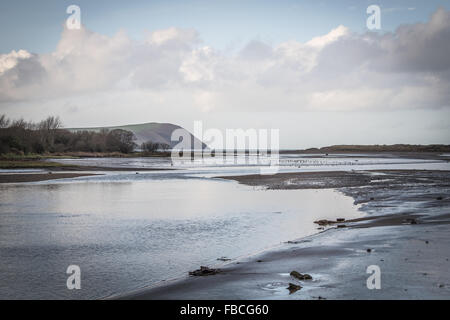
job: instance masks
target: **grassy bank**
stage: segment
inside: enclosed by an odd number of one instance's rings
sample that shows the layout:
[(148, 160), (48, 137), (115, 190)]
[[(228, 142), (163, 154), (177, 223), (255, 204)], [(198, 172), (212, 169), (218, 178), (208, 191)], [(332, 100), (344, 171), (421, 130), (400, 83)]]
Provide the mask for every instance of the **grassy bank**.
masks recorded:
[(36, 154), (28, 154), (24, 155), (9, 153), (0, 155), (0, 169), (30, 169), (37, 168), (35, 169), (44, 168), (42, 169), (53, 168), (77, 167), (73, 165), (67, 165), (52, 161), (48, 161), (48, 159), (89, 158), (124, 158), (147, 157), (166, 157), (170, 156), (170, 152), (158, 152), (154, 153), (142, 152), (128, 153), (128, 154), (116, 152), (101, 153), (93, 152), (70, 152), (66, 153), (58, 153)]
[(53, 168), (59, 168), (67, 166), (65, 165), (60, 163), (48, 161), (36, 160), (0, 160), (0, 169), (26, 169)]

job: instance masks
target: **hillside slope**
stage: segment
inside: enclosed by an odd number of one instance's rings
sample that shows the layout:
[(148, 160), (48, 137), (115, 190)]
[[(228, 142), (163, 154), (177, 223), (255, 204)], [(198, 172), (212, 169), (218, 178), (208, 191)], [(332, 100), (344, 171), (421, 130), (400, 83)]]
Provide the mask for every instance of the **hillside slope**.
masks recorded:
[[(183, 136), (190, 137), (192, 145), (201, 146), (206, 149), (206, 145), (194, 136), (188, 131), (180, 126), (168, 123), (161, 123), (151, 122), (153, 123), (148, 123), (129, 125), (106, 127), (80, 128), (69, 128), (70, 131), (99, 131), (103, 129), (111, 130), (120, 129), (133, 132), (136, 139), (135, 142), (139, 147), (143, 142), (147, 142), (149, 141), (168, 144), (171, 148), (178, 144), (178, 141), (171, 141), (172, 132), (178, 129), (182, 130)], [(186, 143), (181, 144), (185, 148), (190, 149), (191, 144)]]

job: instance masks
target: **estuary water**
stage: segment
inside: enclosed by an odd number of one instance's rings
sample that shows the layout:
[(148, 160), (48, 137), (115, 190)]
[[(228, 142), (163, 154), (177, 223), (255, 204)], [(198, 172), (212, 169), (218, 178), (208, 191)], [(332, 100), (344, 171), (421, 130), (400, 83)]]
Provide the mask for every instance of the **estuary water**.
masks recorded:
[[(197, 269), (200, 265), (219, 266), (224, 263), (231, 263), (240, 257), (260, 252), (284, 242), (317, 233), (317, 226), (312, 222), (318, 219), (353, 218), (361, 216), (352, 199), (334, 190), (268, 190), (240, 185), (235, 182), (214, 177), (223, 175), (257, 173), (254, 165), (179, 162), (173, 163), (169, 159), (144, 158), (140, 159), (57, 159), (62, 162), (101, 166), (174, 168), (179, 170), (129, 172), (97, 172), (103, 175), (40, 182), (0, 185), (0, 299), (95, 299), (132, 291), (161, 281), (186, 275), (189, 270)], [(282, 155), (279, 171), (328, 170), (332, 169), (341, 170), (383, 168), (413, 168), (448, 169), (448, 162), (416, 160), (368, 158), (364, 156), (338, 157), (332, 159), (304, 158), (293, 155)], [(81, 290), (68, 290), (66, 269), (71, 265), (78, 265), (81, 271)], [(218, 259), (223, 257), (233, 260), (224, 262)]]

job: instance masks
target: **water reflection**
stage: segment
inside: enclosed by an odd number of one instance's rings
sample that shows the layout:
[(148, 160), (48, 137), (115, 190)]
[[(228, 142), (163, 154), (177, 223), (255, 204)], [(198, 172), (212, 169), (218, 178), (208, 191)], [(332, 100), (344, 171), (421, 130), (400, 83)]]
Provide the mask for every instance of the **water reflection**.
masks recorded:
[[(353, 217), (360, 216), (350, 199), (332, 190), (263, 190), (239, 185), (233, 182), (209, 179), (142, 179), (129, 173), (127, 181), (70, 183), (60, 182), (0, 186), (0, 298), (98, 298), (111, 294), (131, 290), (161, 280), (177, 276), (202, 264), (216, 264), (219, 257), (225, 256), (233, 258), (261, 250), (279, 243), (316, 232), (313, 221), (319, 218)], [(66, 277), (65, 270), (69, 264), (80, 265), (82, 272), (82, 290), (68, 291), (65, 286)]]

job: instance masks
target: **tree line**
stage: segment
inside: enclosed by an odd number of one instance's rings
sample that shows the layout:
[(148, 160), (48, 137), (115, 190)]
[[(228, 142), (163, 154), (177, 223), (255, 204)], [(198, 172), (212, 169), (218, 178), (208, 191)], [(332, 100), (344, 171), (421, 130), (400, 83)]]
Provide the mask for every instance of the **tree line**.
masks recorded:
[(0, 154), (10, 153), (23, 154), (37, 153), (36, 154), (67, 152), (114, 152), (129, 153), (133, 152), (136, 146), (134, 134), (132, 132), (120, 129), (109, 130), (105, 129), (97, 131), (72, 131), (62, 128), (62, 123), (59, 117), (49, 116), (46, 119), (36, 123), (26, 121), (22, 119), (14, 120), (9, 119), (4, 115), (0, 115)]

